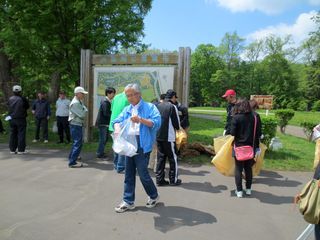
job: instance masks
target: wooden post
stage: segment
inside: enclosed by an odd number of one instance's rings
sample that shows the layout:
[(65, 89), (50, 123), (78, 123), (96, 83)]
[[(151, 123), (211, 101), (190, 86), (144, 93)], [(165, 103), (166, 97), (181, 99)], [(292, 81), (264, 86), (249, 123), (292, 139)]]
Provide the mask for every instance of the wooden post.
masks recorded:
[(189, 95), (190, 77), (190, 72), (191, 54), (191, 49), (188, 47), (186, 47), (184, 53), (184, 67), (183, 76), (182, 89), (182, 98), (181, 100), (183, 104), (187, 107), (188, 107), (189, 101)]
[[(175, 91), (176, 91), (179, 98), (183, 98), (182, 97), (183, 91), (182, 86), (184, 75), (184, 55), (185, 49), (182, 47), (179, 48), (178, 66), (178, 72), (177, 77), (174, 81), (173, 87)], [(182, 101), (182, 99), (181, 100), (178, 101)]]
[(88, 96), (86, 96), (84, 102), (88, 109), (88, 113), (86, 119), (84, 129), (84, 142), (87, 142), (91, 140), (92, 131), (91, 130), (92, 123), (93, 103), (93, 84), (92, 69), (91, 65), (92, 59), (92, 54), (91, 50), (85, 49), (81, 49), (81, 59), (80, 80), (80, 84), (87, 92), (88, 90)]

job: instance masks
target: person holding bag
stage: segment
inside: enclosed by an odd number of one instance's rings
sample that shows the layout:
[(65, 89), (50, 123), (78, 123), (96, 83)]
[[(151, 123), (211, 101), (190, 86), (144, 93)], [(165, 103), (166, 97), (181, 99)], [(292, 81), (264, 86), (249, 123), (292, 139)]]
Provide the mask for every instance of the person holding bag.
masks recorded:
[(235, 193), (238, 198), (243, 198), (242, 173), (244, 169), (245, 174), (246, 186), (245, 191), (246, 195), (251, 195), (252, 176), (252, 168), (254, 161), (255, 149), (259, 149), (259, 141), (261, 134), (261, 123), (260, 118), (258, 118), (253, 114), (248, 100), (244, 99), (236, 102), (236, 103), (233, 109), (233, 116), (231, 124), (231, 135), (234, 136), (234, 146), (233, 150), (235, 161), (235, 177), (236, 189)]

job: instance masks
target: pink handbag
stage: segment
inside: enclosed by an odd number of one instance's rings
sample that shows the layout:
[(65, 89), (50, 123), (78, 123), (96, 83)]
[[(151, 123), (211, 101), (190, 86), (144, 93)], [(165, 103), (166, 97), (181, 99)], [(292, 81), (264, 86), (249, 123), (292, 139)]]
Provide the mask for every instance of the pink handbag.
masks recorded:
[[(245, 145), (247, 146), (242, 146), (236, 147), (234, 144), (234, 150), (236, 159), (239, 161), (243, 161), (251, 159), (255, 158), (254, 157), (254, 151), (253, 146)], [(254, 145), (256, 130), (256, 122), (257, 120), (255, 114), (254, 116), (255, 120), (254, 127), (253, 144)]]

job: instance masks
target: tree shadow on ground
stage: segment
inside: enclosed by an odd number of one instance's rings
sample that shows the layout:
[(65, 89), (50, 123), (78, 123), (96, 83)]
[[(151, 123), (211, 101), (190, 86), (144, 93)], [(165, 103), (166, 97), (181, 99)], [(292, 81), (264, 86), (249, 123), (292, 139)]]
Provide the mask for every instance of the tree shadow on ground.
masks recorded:
[(196, 172), (195, 171), (191, 171), (188, 169), (183, 168), (179, 168), (179, 175), (183, 175), (198, 176), (206, 176), (204, 175), (211, 173), (208, 171), (201, 170)]
[(159, 214), (159, 216), (154, 216), (154, 225), (155, 229), (161, 232), (166, 233), (173, 230), (177, 229), (183, 226), (190, 226), (190, 227), (202, 224), (212, 224), (217, 222), (217, 218), (208, 213), (193, 209), (179, 206), (166, 206), (162, 203), (159, 203), (156, 208), (148, 208), (144, 207), (138, 210)]
[(212, 193), (220, 193), (223, 191), (228, 189), (227, 186), (223, 185), (220, 185), (214, 186), (209, 182), (199, 183), (201, 182), (189, 182), (185, 183), (182, 183), (181, 187), (188, 190), (198, 191)]

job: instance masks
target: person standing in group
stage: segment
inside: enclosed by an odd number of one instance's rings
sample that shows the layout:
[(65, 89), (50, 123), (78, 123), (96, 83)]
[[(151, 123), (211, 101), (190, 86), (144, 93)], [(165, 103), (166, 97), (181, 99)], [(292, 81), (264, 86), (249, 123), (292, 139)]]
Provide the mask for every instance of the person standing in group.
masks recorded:
[(132, 157), (126, 157), (125, 164), (126, 169), (125, 170), (124, 191), (123, 200), (115, 209), (116, 212), (122, 212), (134, 209), (136, 178), (136, 170), (138, 172), (141, 182), (148, 196), (146, 207), (150, 208), (155, 207), (159, 199), (157, 189), (148, 171), (148, 165), (150, 153), (155, 139), (156, 133), (160, 126), (161, 122), (161, 118), (158, 109), (151, 103), (144, 102), (141, 96), (141, 92), (139, 86), (136, 84), (130, 84), (125, 87), (125, 94), (130, 103), (115, 120), (111, 122), (114, 124), (115, 134), (118, 134), (125, 121), (129, 120), (134, 123), (133, 132), (136, 136), (138, 147), (137, 154)]
[(101, 159), (106, 158), (105, 152), (104, 151), (106, 142), (108, 141), (109, 135), (109, 129), (108, 131), (110, 121), (111, 113), (111, 103), (113, 98), (114, 98), (116, 91), (113, 87), (108, 87), (105, 91), (105, 95), (106, 97), (101, 101), (99, 110), (98, 115), (96, 121), (96, 125), (99, 129), (99, 143), (98, 148), (96, 154), (97, 158)]
[[(116, 95), (112, 101), (111, 108), (111, 115), (109, 127), (109, 131), (113, 132), (114, 130), (113, 125), (110, 123), (115, 119), (116, 119), (125, 107), (129, 105), (128, 99), (127, 98), (125, 94), (125, 92), (119, 93), (121, 94)], [(117, 172), (118, 173), (122, 173), (125, 169), (125, 157), (124, 155), (120, 155), (116, 153), (114, 153), (114, 168)]]
[(58, 144), (64, 143), (64, 132), (66, 136), (67, 143), (70, 143), (71, 139), (70, 138), (70, 132), (68, 119), (69, 113), (69, 109), (70, 101), (66, 96), (64, 91), (60, 91), (58, 100), (56, 102), (56, 116), (57, 124), (59, 139)]
[[(234, 136), (234, 148), (244, 146), (252, 146), (253, 150), (259, 147), (260, 138), (261, 134), (261, 124), (260, 120), (253, 114), (248, 100), (245, 99), (237, 101), (233, 108), (233, 116), (231, 124), (231, 135)], [(251, 159), (241, 160), (237, 158), (235, 152), (234, 154), (235, 162), (235, 176), (236, 190), (235, 192), (237, 197), (242, 198), (243, 196), (242, 175), (243, 169), (245, 173), (246, 187), (245, 191), (246, 195), (251, 195), (252, 175), (252, 167), (254, 163), (254, 153)]]
[(232, 110), (237, 100), (236, 97), (236, 92), (232, 89), (228, 89), (222, 97), (226, 100), (228, 104), (226, 109), (227, 113), (226, 125), (225, 126), (224, 130), (223, 135), (229, 135), (231, 131), (232, 112)]
[(8, 115), (10, 126), (10, 138), (9, 143), (10, 153), (13, 154), (17, 153), (22, 154), (27, 153), (26, 149), (26, 129), (27, 123), (26, 119), (27, 115), (27, 110), (29, 107), (29, 103), (26, 98), (22, 96), (22, 88), (18, 85), (14, 85), (12, 91), (13, 89), (13, 96), (10, 97), (8, 101)]
[[(177, 107), (173, 104), (176, 102), (177, 96), (176, 92), (171, 89), (167, 91), (165, 101), (161, 103), (157, 106), (161, 116), (161, 126), (157, 134), (157, 149), (158, 147), (157, 156), (158, 163), (157, 161), (156, 181), (158, 186), (173, 185), (180, 185), (182, 181), (178, 177), (178, 162), (177, 150), (175, 142), (176, 138), (176, 130), (180, 130), (180, 122)], [(169, 182), (165, 180), (165, 164), (168, 157), (170, 167), (169, 172)]]
[(77, 161), (79, 157), (82, 147), (83, 143), (83, 127), (85, 119), (86, 116), (88, 111), (86, 107), (82, 102), (86, 93), (87, 94), (89, 93), (83, 89), (85, 88), (79, 86), (74, 89), (74, 93), (75, 95), (73, 99), (70, 104), (69, 111), (69, 120), (71, 135), (73, 141), (71, 149), (69, 156), (69, 167), (74, 168), (79, 167), (83, 167), (83, 164)]
[[(156, 173), (157, 159), (157, 142), (155, 142), (153, 146), (152, 151), (150, 154), (150, 158), (148, 166), (148, 168), (152, 170)], [(160, 97), (159, 101), (152, 103), (156, 106), (164, 101), (165, 99), (166, 94), (161, 94)]]
[(36, 129), (35, 140), (34, 138), (33, 142), (38, 142), (40, 139), (39, 135), (40, 133), (40, 128), (42, 128), (43, 133), (43, 137), (44, 143), (48, 143), (48, 121), (51, 115), (51, 111), (49, 103), (45, 97), (46, 96), (44, 92), (39, 92), (38, 94), (38, 98), (33, 104), (32, 109), (32, 113), (33, 113), (35, 117)]
[(189, 130), (190, 124), (189, 119), (188, 108), (180, 102), (176, 101), (175, 105), (176, 105), (178, 112), (180, 121), (180, 125), (187, 133)]

